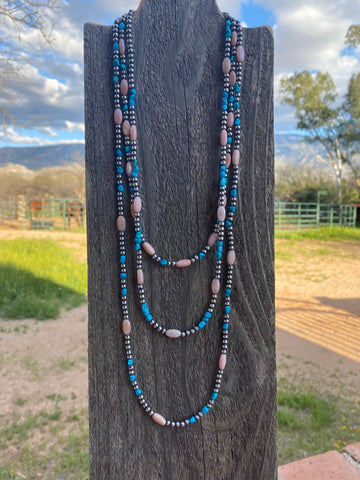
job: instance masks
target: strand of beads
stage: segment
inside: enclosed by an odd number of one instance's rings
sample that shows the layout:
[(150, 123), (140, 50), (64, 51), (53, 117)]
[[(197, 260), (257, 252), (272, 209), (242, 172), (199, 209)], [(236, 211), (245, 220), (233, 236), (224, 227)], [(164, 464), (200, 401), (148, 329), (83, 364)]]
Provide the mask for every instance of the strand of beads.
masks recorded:
[[(233, 108), (235, 109), (235, 124), (234, 145), (239, 153), (239, 136), (238, 107), (229, 95), (233, 91), (229, 87), (231, 72), (238, 71), (238, 86), (241, 81), (241, 68), (235, 61), (235, 55), (230, 56), (230, 70), (228, 65), (230, 42), (234, 48), (233, 40), (234, 31), (241, 33), (241, 27), (226, 14), (225, 57), (223, 64), (224, 80), (223, 113), (221, 134), (220, 191), (217, 215), (217, 229), (216, 252), (217, 260), (216, 271), (219, 275), (218, 281), (220, 290), (221, 261), (224, 239), (224, 225), (227, 229), (229, 250), (227, 256), (228, 269), (225, 296), (224, 319), (222, 334), (222, 348), (219, 360), (219, 365), (214, 387), (209, 400), (196, 414), (182, 421), (176, 421), (166, 420), (160, 413), (155, 413), (145, 398), (137, 381), (131, 347), (131, 328), (127, 306), (127, 281), (125, 239), (126, 222), (123, 213), (123, 194), (124, 190), (122, 180), (124, 169), (122, 165), (122, 137), (127, 160), (126, 169), (129, 173), (129, 161), (133, 167), (137, 168), (136, 147), (136, 138), (135, 99), (133, 51), (132, 42), (132, 10), (115, 22), (113, 39), (114, 91), (114, 102), (115, 110), (114, 114), (116, 145), (116, 166), (118, 186), (117, 193), (119, 241), (120, 247), (120, 266), (121, 290), (123, 321), (122, 325), (130, 380), (140, 404), (156, 423), (163, 425), (177, 427), (193, 424), (209, 411), (217, 398), (227, 357), (228, 331), (233, 264), (235, 260), (235, 256), (233, 248), (232, 217), (236, 207), (236, 196), (232, 192), (237, 189), (238, 177), (238, 161), (234, 162), (234, 149), (232, 162), (233, 170), (232, 183), (228, 211), (226, 216), (226, 195), (227, 173), (230, 164), (229, 157), (232, 139), (229, 143), (228, 138), (232, 138), (232, 125), (228, 125), (227, 119)], [(141, 239), (140, 218), (141, 203), (137, 182), (133, 180), (136, 176), (130, 176), (129, 181), (135, 228), (135, 243), (139, 243), (136, 239)], [(122, 100), (123, 113), (120, 108), (120, 92)], [(223, 140), (224, 129), (227, 137), (226, 144)], [(125, 50), (127, 50), (128, 63), (126, 63)], [(138, 259), (140, 249), (136, 249)], [(235, 100), (240, 100), (238, 95)], [(226, 111), (229, 104), (229, 112)]]

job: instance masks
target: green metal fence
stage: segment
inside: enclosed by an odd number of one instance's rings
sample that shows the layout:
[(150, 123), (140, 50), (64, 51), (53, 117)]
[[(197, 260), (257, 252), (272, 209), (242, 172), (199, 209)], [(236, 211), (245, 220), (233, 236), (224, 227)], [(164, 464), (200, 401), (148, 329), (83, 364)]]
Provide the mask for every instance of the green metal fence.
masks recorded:
[[(71, 229), (85, 227), (86, 214), (84, 201), (76, 198), (43, 199), (20, 196), (16, 199), (5, 200), (0, 198), (0, 226), (13, 228), (28, 229), (52, 229), (56, 228)], [(327, 226), (340, 225), (354, 227), (356, 220), (356, 205), (334, 205), (315, 203), (275, 202), (275, 229), (284, 231), (299, 230)]]
[(314, 228), (318, 228), (322, 226), (332, 226), (337, 225), (354, 227), (356, 222), (356, 206), (348, 205), (309, 203), (280, 202), (275, 202), (275, 228), (278, 230), (287, 231)]
[(85, 227), (86, 214), (85, 209), (85, 202), (77, 198), (59, 198), (55, 199), (33, 198), (27, 198), (20, 196), (16, 199), (0, 199), (0, 224), (3, 228), (38, 229), (75, 229)]

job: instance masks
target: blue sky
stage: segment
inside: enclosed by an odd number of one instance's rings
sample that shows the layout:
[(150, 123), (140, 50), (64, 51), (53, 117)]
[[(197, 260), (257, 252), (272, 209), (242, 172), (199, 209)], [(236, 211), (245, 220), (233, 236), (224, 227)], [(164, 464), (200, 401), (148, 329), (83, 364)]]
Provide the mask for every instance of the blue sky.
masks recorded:
[[(14, 119), (14, 124), (8, 122), (4, 128), (0, 128), (0, 146), (21, 146), (84, 142), (83, 97), (82, 31), (84, 22), (111, 24), (112, 20), (128, 9), (137, 7), (138, 1), (110, 0), (64, 1), (58, 21), (53, 33), (53, 42), (50, 47), (36, 32), (23, 31), (21, 41), (15, 41), (15, 47), (21, 51), (23, 60), (19, 66), (19, 77), (12, 81), (9, 89), (15, 101), (11, 102), (0, 97), (0, 107), (7, 109)], [(277, 133), (289, 132), (294, 133), (296, 124), (291, 108), (280, 105), (277, 99), (280, 77), (305, 69), (313, 71), (328, 71), (333, 77), (340, 96), (345, 94), (350, 76), (360, 71), (360, 50), (344, 48), (344, 40), (347, 29), (351, 24), (360, 23), (360, 0), (325, 0), (312, 1), (270, 0), (246, 1), (218, 0), (219, 8), (240, 19), (245, 27), (256, 27), (267, 24), (274, 30), (275, 50), (275, 129)], [(0, 38), (6, 35), (6, 25), (1, 25)]]

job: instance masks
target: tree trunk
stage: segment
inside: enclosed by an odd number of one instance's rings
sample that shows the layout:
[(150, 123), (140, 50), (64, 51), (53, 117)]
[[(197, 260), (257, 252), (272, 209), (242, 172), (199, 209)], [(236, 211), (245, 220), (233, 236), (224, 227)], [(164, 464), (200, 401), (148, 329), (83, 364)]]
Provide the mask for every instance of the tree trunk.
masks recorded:
[[(89, 354), (90, 480), (222, 480), (271, 480), (276, 478), (276, 400), (273, 243), (273, 38), (267, 27), (244, 29), (245, 57), (241, 101), (241, 159), (238, 206), (234, 223), (234, 236), (237, 262), (234, 270), (228, 359), (219, 396), (212, 410), (193, 425), (182, 428), (159, 427), (139, 406), (129, 383), (121, 329), (119, 263), (116, 223), (117, 212), (114, 145), (112, 78), (112, 27), (85, 24), (85, 101), (87, 213), (89, 284)], [(223, 57), (225, 20), (213, 2), (196, 0), (147, 0), (134, 16), (135, 79), (137, 94), (138, 152), (145, 236), (166, 258), (186, 258), (202, 249), (215, 223), (219, 168), (222, 79), (221, 63)], [(155, 410), (170, 418), (186, 418), (199, 409), (209, 397), (216, 374), (221, 342), (221, 322), (216, 322), (224, 309), (220, 301), (214, 318), (200, 334), (172, 341), (151, 329), (143, 320), (135, 295), (135, 280), (129, 268), (129, 311), (133, 326), (132, 341), (139, 382)], [(162, 269), (144, 257), (148, 296), (154, 318), (168, 328), (188, 328), (200, 319), (206, 308), (214, 263), (213, 254), (184, 270)], [(126, 248), (134, 251), (131, 237)]]

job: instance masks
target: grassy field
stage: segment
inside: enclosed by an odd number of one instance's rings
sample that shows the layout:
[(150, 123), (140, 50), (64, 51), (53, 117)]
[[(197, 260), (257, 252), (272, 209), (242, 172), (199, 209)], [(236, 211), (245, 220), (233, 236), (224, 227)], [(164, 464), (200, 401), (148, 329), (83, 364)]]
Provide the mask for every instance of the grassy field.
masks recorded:
[[(84, 480), (88, 478), (88, 419), (86, 402), (79, 402), (79, 393), (64, 392), (59, 382), (57, 388), (39, 386), (45, 407), (35, 407), (26, 391), (14, 396), (7, 414), (0, 413), (0, 451), (6, 452), (4, 457), (0, 452), (0, 480), (36, 479), (59, 480)], [(84, 236), (66, 238), (22, 238), (0, 241), (0, 314), (1, 318), (35, 318), (39, 320), (58, 317), (63, 308), (70, 309), (86, 301), (86, 248)], [(360, 398), (345, 388), (341, 373), (337, 372), (331, 380), (331, 388), (320, 390), (312, 374), (318, 367), (309, 363), (298, 366), (290, 356), (282, 356), (278, 361), (279, 375), (278, 388), (279, 464), (334, 449), (341, 451), (345, 444), (360, 441)], [(360, 243), (360, 230), (336, 228), (276, 235), (276, 266), (279, 277), (284, 276), (290, 284), (298, 282), (311, 290), (317, 286), (321, 289), (328, 279), (326, 272), (329, 266), (346, 265), (358, 268), (359, 256), (350, 246)], [(56, 378), (66, 378), (75, 387), (79, 375), (86, 376), (86, 358), (72, 354), (75, 347), (69, 346), (65, 352), (42, 364), (35, 354), (25, 353), (20, 359), (13, 358), (36, 389), (45, 373)], [(39, 335), (47, 322), (26, 321), (0, 321), (0, 334), (18, 339)], [(0, 375), (4, 380), (11, 374), (10, 357), (0, 353)], [(317, 264), (316, 274), (305, 269), (310, 263)], [(86, 328), (85, 324), (83, 329), (84, 343), (80, 348), (86, 351)]]
[(82, 263), (76, 260), (71, 248), (64, 248), (61, 244), (49, 238), (41, 239), (18, 238), (18, 239), (0, 241), (0, 315), (3, 319), (10, 318), (35, 318), (39, 320), (55, 318), (59, 315), (61, 307), (72, 308), (86, 301), (86, 263)]

